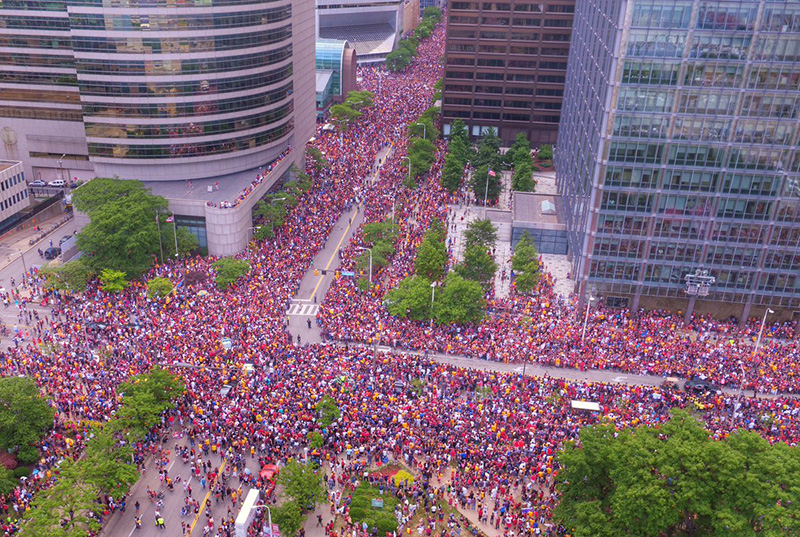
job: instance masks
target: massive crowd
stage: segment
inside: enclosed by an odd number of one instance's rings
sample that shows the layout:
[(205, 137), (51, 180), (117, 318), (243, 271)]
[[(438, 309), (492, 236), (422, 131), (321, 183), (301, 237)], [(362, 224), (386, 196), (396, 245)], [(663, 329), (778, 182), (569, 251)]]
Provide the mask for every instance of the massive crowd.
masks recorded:
[[(584, 426), (602, 419), (620, 427), (663, 421), (671, 408), (693, 406), (715, 437), (723, 438), (738, 426), (759, 432), (771, 441), (795, 444), (800, 436), (800, 401), (792, 397), (750, 398), (734, 395), (694, 396), (668, 390), (533, 378), (461, 369), (402, 353), (380, 353), (344, 343), (381, 341), (400, 349), (434, 350), (500, 361), (530, 361), (562, 367), (599, 368), (688, 376), (699, 372), (726, 386), (746, 386), (762, 392), (798, 391), (798, 346), (789, 327), (770, 327), (766, 344), (752, 356), (753, 324), (744, 330), (700, 316), (685, 330), (675, 314), (654, 312), (632, 317), (628, 312), (599, 308), (591, 314), (585, 345), (580, 342), (581, 317), (573, 302), (554, 296), (550, 276), (544, 276), (535, 297), (490, 298), (490, 313), (480, 325), (439, 327), (392, 318), (381, 305), (385, 291), (412, 271), (415, 249), (433, 218), (447, 219), (448, 195), (435, 180), (444, 158), (445, 144), (440, 142), (433, 170), (416, 191), (404, 188), (405, 127), (431, 104), (436, 80), (440, 77), (444, 35), (441, 27), (422, 44), (411, 68), (394, 76), (377, 69), (361, 70), (361, 88), (376, 91), (374, 107), (365, 110), (356, 127), (341, 134), (319, 129), (314, 144), (326, 158), (328, 166), (307, 166), (314, 183), (271, 240), (255, 244), (240, 255), (252, 264), (252, 271), (224, 292), (215, 289), (210, 260), (198, 257), (157, 267), (150, 272), (178, 282), (189, 272), (207, 275), (200, 283), (182, 286), (168, 300), (151, 300), (139, 281), (117, 296), (92, 287), (80, 296), (43, 292), (36, 277), (25, 278), (24, 287), (51, 303), (47, 314), (29, 312), (22, 295), (9, 297), (26, 327), (1, 356), (1, 374), (34, 377), (59, 411), (55, 428), (42, 443), (42, 458), (33, 476), (0, 502), (0, 509), (9, 514), (2, 526), (5, 536), (16, 533), (15, 516), (29, 507), (32, 496), (58, 478), (58, 460), (80, 455), (90, 424), (107, 420), (119, 403), (115, 387), (128, 378), (160, 363), (181, 373), (188, 389), (164, 424), (191, 439), (194, 469), (199, 477), (198, 451), (226, 452), (233, 467), (243, 456), (280, 464), (303, 452), (308, 431), (315, 429), (313, 405), (327, 395), (335, 399), (342, 413), (340, 420), (326, 430), (322, 457), (343, 498), (364, 463), (394, 459), (406, 464), (421, 476), (407, 492), (420, 503), (427, 493), (440, 496), (507, 532), (530, 535), (558, 533), (550, 521), (558, 472), (557, 451)], [(284, 315), (301, 279), (337, 221), (349, 211), (363, 210), (367, 222), (389, 217), (393, 208), (400, 230), (397, 251), (372, 292), (360, 293), (351, 278), (338, 278), (321, 305), (319, 319), (327, 336), (341, 344), (295, 346)], [(571, 399), (598, 401), (603, 409), (600, 415), (573, 413)], [(360, 244), (357, 237), (343, 250), (343, 269), (352, 268)], [(230, 516), (216, 522), (209, 515), (206, 525), (219, 535), (231, 535)], [(375, 184), (366, 183), (380, 151), (389, 149)], [(156, 449), (154, 436), (137, 447), (139, 460)], [(203, 474), (211, 484), (217, 469), (203, 463)], [(187, 491), (187, 507), (200, 512), (192, 493)], [(112, 512), (121, 498), (101, 499)], [(225, 399), (218, 394), (225, 383), (233, 387)], [(233, 490), (218, 494), (235, 505)], [(246, 363), (255, 364), (251, 375), (242, 374)], [(366, 531), (352, 525), (349, 529), (359, 536)]]

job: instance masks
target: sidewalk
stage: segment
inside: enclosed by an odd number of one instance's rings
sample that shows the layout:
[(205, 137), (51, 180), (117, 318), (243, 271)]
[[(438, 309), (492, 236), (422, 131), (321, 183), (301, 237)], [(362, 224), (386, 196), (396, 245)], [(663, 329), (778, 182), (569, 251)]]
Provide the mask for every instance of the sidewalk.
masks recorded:
[[(341, 261), (338, 255), (339, 249), (345, 246), (364, 220), (363, 202), (340, 216), (327, 238), (322, 249), (315, 257), (312, 265), (306, 272), (287, 312), (288, 330), (296, 343), (299, 334), (301, 343), (319, 343), (323, 341), (321, 330), (315, 320), (320, 304), (334, 280), (334, 272), (340, 267)], [(375, 162), (385, 162), (391, 148), (387, 147), (377, 153)], [(374, 184), (380, 176), (380, 167), (376, 172), (366, 178), (367, 183)]]
[[(6, 268), (23, 254), (40, 249), (44, 250), (50, 246), (49, 241), (53, 240), (53, 246), (58, 246), (59, 236), (56, 232), (73, 219), (72, 213), (63, 213), (37, 223), (42, 230), (38, 232), (34, 226), (17, 231), (10, 232), (0, 238), (0, 271)], [(32, 245), (31, 240), (42, 235), (45, 237)], [(39, 257), (37, 252), (36, 260), (39, 260), (35, 264), (41, 264), (45, 261)], [(34, 265), (33, 259), (29, 263), (28, 268)]]

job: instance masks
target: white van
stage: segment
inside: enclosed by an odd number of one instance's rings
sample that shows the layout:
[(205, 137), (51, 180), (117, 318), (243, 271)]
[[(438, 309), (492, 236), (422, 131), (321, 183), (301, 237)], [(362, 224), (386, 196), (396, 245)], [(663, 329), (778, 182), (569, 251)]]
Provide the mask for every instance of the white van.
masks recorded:
[(67, 185), (66, 184), (65, 180), (61, 179), (55, 179), (57, 180), (50, 181), (48, 184), (49, 187), (64, 187)]

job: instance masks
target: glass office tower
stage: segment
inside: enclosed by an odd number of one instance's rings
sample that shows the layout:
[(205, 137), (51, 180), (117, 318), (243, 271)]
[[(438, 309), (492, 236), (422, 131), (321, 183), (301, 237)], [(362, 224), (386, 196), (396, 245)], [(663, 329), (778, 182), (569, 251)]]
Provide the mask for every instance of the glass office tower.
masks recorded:
[(677, 309), (686, 308), (686, 275), (705, 269), (714, 279), (704, 310), (746, 318), (755, 309), (780, 308), (788, 316), (800, 309), (800, 155), (798, 149), (800, 98), (800, 2), (765, 0), (586, 0), (577, 3), (556, 161), (559, 191), (565, 196), (573, 271), (581, 297), (595, 290), (609, 303), (633, 308), (667, 306)]

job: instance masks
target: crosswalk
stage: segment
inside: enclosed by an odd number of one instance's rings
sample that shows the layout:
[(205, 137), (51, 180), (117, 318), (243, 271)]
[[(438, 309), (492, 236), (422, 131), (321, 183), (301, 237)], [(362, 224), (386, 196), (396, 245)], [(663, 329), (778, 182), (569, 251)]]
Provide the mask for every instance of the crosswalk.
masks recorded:
[(313, 304), (293, 303), (289, 308), (286, 315), (293, 316), (315, 316), (319, 310), (319, 305)]

